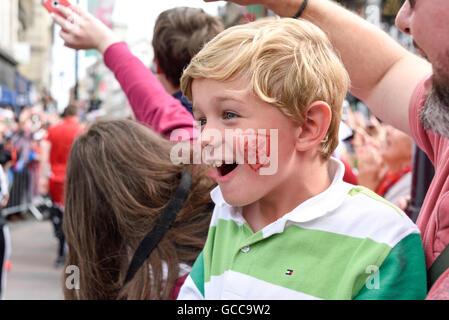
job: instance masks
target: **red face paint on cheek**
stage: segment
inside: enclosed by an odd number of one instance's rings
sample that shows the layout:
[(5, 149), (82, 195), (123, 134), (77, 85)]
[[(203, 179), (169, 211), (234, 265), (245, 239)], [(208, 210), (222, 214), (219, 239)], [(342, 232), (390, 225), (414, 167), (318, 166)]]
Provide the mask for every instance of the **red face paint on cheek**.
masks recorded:
[(259, 172), (261, 168), (269, 166), (270, 162), (270, 134), (259, 134), (261, 133), (253, 134), (244, 133), (237, 136), (237, 148), (239, 157), (241, 164), (246, 164), (255, 172)]

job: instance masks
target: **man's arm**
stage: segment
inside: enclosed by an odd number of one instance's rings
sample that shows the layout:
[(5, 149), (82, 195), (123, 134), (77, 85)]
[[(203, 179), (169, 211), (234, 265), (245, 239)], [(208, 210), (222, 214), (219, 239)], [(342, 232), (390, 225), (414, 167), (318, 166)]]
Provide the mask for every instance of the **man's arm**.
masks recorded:
[[(339, 5), (329, 0), (309, 0), (308, 5), (301, 17), (314, 23), (326, 32), (337, 51), (340, 55), (351, 79), (351, 93), (366, 103), (377, 117), (410, 135), (408, 110), (412, 93), (421, 79), (431, 72), (430, 64), (403, 48), (394, 40), (385, 33), (370, 23)], [(242, 5), (263, 4), (277, 14), (283, 17), (293, 17), (301, 6), (304, 0), (231, 0)], [(214, 0), (204, 0), (209, 3)]]
[(40, 158), (39, 181), (39, 186), (38, 186), (40, 194), (46, 195), (49, 191), (49, 178), (51, 174), (51, 169), (49, 159), (50, 158), (51, 142), (47, 140), (42, 140), (40, 144)]
[(117, 80), (120, 84), (128, 99), (137, 120), (147, 125), (160, 134), (170, 138), (170, 134), (177, 129), (181, 129), (186, 132), (191, 139), (195, 138), (198, 134), (194, 126), (194, 119), (190, 113), (183, 107), (181, 103), (167, 92), (162, 85), (147, 67), (135, 56), (131, 52), (125, 43), (115, 43), (108, 48), (104, 54), (104, 61), (106, 65), (114, 74)]

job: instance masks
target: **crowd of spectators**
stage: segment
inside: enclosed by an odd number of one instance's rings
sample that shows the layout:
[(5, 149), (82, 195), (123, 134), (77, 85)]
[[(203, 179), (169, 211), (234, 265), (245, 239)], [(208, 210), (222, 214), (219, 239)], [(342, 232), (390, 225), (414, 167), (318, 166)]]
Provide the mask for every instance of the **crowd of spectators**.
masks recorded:
[[(44, 108), (39, 105), (22, 107), (17, 113), (11, 106), (6, 106), (0, 107), (0, 163), (1, 167), (0, 174), (1, 189), (0, 204), (2, 212), (1, 216), (10, 221), (14, 221), (24, 219), (29, 208), (35, 201), (42, 203), (43, 195), (40, 190), (39, 181), (40, 147), (43, 140), (47, 135), (48, 128), (60, 122), (63, 114), (52, 108)], [(80, 114), (82, 119), (87, 119), (85, 112), (80, 107)], [(83, 126), (89, 121), (84, 120)]]

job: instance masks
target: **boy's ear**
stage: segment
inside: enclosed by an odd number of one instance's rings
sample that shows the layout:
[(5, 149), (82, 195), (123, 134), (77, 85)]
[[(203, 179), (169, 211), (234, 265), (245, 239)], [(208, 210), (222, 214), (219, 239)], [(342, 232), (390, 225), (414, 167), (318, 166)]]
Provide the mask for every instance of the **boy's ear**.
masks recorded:
[(298, 127), (296, 139), (296, 149), (299, 151), (306, 151), (310, 150), (315, 147), (320, 145), (323, 141), (328, 131), (332, 118), (332, 113), (331, 108), (326, 102), (320, 101), (316, 101), (311, 104), (307, 109), (304, 123), (299, 127)]

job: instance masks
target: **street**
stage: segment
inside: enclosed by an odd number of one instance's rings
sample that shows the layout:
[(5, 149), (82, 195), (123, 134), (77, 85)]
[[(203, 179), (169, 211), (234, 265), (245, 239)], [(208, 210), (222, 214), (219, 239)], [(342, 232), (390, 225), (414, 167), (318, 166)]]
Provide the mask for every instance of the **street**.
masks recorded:
[(8, 224), (11, 233), (12, 251), (11, 258), (12, 266), (7, 276), (5, 296), (5, 300), (59, 300), (63, 299), (62, 287), (61, 286), (62, 267), (58, 269), (54, 267), (54, 263), (56, 256), (57, 242), (53, 235), (53, 228), (51, 222), (47, 220), (40, 222), (36, 221), (33, 217), (28, 217), (28, 219), (23, 221)]

